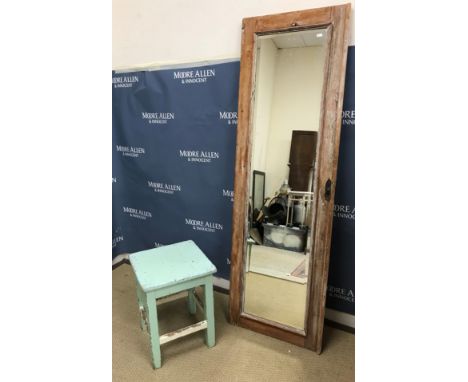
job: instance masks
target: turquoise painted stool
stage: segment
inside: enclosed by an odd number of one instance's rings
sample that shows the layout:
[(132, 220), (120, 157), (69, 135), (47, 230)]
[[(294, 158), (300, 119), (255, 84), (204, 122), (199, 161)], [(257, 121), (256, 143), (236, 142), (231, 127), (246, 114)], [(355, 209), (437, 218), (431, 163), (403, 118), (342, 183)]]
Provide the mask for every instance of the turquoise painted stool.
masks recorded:
[[(205, 330), (205, 342), (208, 347), (215, 346), (215, 332), (213, 290), (213, 275), (216, 271), (216, 268), (192, 240), (134, 253), (129, 256), (136, 278), (138, 303), (140, 311), (140, 325), (142, 330), (146, 330), (150, 333), (152, 352), (153, 368), (161, 368), (161, 355), (160, 346), (168, 342), (201, 330)], [(184, 291), (188, 291), (188, 309), (191, 314), (195, 314), (197, 304), (204, 310), (205, 320), (167, 334), (159, 335), (157, 307), (156, 299), (160, 299)], [(204, 286), (204, 305), (196, 293), (194, 288)]]

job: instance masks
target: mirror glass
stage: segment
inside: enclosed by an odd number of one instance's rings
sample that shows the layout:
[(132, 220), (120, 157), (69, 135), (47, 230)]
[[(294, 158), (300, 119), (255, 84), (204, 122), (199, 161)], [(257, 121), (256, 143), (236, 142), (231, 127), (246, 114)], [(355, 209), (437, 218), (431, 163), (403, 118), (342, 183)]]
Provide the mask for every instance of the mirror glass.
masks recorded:
[(256, 36), (256, 49), (255, 88), (253, 102), (251, 172), (249, 178), (249, 220), (245, 254), (243, 304), (243, 313), (271, 322), (304, 331), (307, 307), (308, 271), (311, 254), (311, 223), (314, 212), (312, 206), (316, 168), (316, 157), (321, 106), (327, 36), (327, 29), (307, 30)]

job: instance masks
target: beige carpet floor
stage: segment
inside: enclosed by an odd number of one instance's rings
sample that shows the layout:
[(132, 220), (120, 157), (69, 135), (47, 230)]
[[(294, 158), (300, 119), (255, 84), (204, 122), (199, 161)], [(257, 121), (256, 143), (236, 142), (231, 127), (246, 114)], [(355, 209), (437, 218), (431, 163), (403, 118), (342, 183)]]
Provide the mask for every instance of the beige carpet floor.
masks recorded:
[[(218, 381), (227, 382), (242, 381), (267, 382), (286, 381), (348, 382), (354, 380), (354, 335), (334, 328), (325, 327), (324, 340), (324, 350), (320, 356), (305, 349), (227, 323), (228, 296), (215, 291), (216, 346), (210, 349), (205, 346), (203, 332), (199, 332), (166, 344), (162, 346), (162, 369), (153, 370), (151, 364), (149, 336), (140, 330), (133, 271), (129, 265), (125, 264), (113, 270), (113, 381), (118, 382), (173, 381), (177, 382)], [(185, 299), (181, 299), (158, 306), (161, 334), (192, 323), (201, 317), (194, 318), (187, 313)]]

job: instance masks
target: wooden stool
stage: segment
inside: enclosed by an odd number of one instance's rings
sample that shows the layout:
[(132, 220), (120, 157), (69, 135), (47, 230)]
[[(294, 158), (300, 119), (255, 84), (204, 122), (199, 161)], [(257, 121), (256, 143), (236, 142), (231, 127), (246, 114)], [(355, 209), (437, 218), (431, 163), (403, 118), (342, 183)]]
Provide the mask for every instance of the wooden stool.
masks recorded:
[[(150, 333), (152, 352), (153, 368), (161, 368), (161, 357), (160, 346), (168, 342), (201, 330), (205, 330), (205, 342), (208, 347), (215, 346), (214, 304), (213, 299), (213, 274), (217, 269), (196, 245), (192, 240), (134, 253), (129, 256), (136, 278), (138, 302), (141, 315), (140, 324), (142, 330), (146, 330)], [(203, 310), (201, 301), (196, 294), (194, 288), (199, 286), (204, 286), (204, 306), (205, 320), (178, 330), (160, 336), (159, 332), (156, 300), (183, 291), (188, 291), (188, 309), (191, 314), (195, 314), (197, 302)]]

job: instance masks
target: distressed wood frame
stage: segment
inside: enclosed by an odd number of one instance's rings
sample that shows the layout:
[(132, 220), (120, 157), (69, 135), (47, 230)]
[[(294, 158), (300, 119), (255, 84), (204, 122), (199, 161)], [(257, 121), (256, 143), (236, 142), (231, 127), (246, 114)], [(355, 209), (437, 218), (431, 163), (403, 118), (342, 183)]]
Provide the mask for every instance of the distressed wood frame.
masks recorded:
[[(332, 227), (336, 174), (338, 159), (344, 86), (349, 33), (350, 4), (242, 19), (242, 47), (240, 73), (236, 157), (233, 212), (229, 318), (231, 323), (304, 347), (320, 353), (322, 349), (322, 343)], [(244, 274), (246, 247), (249, 182), (252, 144), (252, 124), (256, 60), (256, 37), (260, 35), (303, 30), (328, 27), (328, 42), (325, 62), (320, 121), (317, 149), (317, 168), (314, 181), (315, 192), (312, 221), (312, 243), (308, 282), (307, 303), (304, 331), (299, 330), (250, 315), (243, 311)]]

